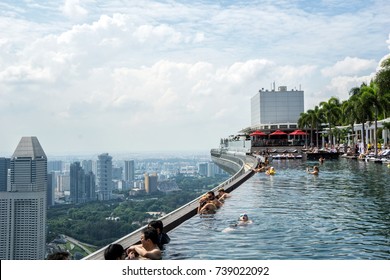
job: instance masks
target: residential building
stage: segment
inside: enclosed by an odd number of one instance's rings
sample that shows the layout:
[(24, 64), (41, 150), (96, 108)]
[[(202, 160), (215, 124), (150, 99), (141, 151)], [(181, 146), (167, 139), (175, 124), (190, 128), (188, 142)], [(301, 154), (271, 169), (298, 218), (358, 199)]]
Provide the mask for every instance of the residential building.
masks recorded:
[(157, 173), (150, 174), (146, 173), (144, 175), (145, 180), (144, 181), (145, 188), (145, 192), (149, 194), (154, 193), (159, 190), (157, 189), (158, 183), (158, 178)]
[(112, 190), (113, 186), (112, 179), (112, 157), (107, 153), (103, 153), (98, 156), (97, 167), (97, 195), (99, 200), (110, 200), (111, 198)]

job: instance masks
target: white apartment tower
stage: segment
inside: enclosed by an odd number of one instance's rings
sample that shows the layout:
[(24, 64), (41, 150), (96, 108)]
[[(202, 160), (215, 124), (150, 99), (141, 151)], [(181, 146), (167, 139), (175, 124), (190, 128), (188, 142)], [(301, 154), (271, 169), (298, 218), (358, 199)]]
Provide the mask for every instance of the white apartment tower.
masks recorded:
[(10, 165), (11, 171), (10, 186), (7, 191), (0, 192), (0, 259), (5, 260), (43, 260), (45, 256), (46, 226), (46, 203), (47, 181), (47, 158), (37, 138), (35, 137), (22, 137), (14, 153), (11, 158)]
[(98, 156), (97, 167), (97, 191), (96, 189), (98, 200), (110, 200), (111, 198), (112, 191), (113, 187), (112, 178), (112, 157), (107, 153), (103, 153)]

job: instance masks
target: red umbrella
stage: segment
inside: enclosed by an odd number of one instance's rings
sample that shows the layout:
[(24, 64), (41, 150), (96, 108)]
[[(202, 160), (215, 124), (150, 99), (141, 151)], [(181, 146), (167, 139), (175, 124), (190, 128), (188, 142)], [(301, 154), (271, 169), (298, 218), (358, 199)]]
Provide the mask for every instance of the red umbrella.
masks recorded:
[(293, 132), (288, 135), (309, 135), (307, 133), (303, 131), (298, 129), (299, 130), (296, 130)]
[(271, 136), (276, 135), (286, 135), (288, 134), (280, 130), (276, 130), (276, 131), (270, 134)]
[(258, 130), (250, 134), (250, 136), (265, 136), (268, 134), (265, 134), (265, 133)]

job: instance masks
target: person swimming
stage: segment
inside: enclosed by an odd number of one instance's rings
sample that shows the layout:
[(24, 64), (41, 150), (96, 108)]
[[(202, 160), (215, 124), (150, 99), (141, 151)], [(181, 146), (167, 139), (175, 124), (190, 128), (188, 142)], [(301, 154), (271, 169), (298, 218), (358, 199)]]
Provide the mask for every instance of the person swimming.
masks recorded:
[(248, 215), (245, 213), (241, 214), (240, 215), (238, 221), (234, 224), (233, 224), (221, 231), (224, 232), (229, 232), (234, 231), (237, 227), (241, 226), (245, 226), (253, 223), (253, 221), (249, 219)]
[(310, 171), (308, 166), (307, 168), (307, 173), (315, 175), (318, 175), (319, 173), (319, 167), (317, 166), (313, 166), (313, 170), (311, 171)]
[(274, 175), (276, 173), (274, 167), (270, 166), (272, 167), (267, 168), (269, 169), (264, 173), (267, 175)]

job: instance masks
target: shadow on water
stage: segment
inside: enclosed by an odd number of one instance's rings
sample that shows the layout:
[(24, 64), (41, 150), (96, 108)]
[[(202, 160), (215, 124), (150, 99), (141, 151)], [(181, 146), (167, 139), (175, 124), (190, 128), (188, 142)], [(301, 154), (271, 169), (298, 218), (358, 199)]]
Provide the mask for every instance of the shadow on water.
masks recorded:
[[(293, 161), (275, 161), (271, 164), (276, 168), (276, 176), (267, 176), (263, 173), (257, 174), (233, 192), (232, 197), (226, 200), (225, 204), (216, 214), (209, 217), (194, 217), (169, 233), (171, 240), (164, 253), (164, 259), (390, 259), (390, 169), (383, 165), (341, 159), (337, 161), (328, 161), (320, 166), (320, 174), (317, 176), (305, 173), (306, 167), (319, 164), (317, 162)], [(244, 227), (238, 227), (226, 230), (236, 223), (239, 216), (244, 211), (254, 223)]]

